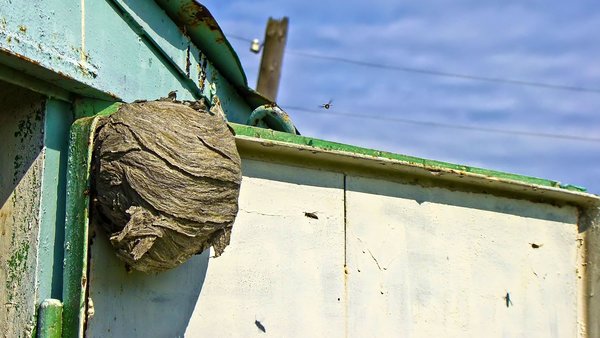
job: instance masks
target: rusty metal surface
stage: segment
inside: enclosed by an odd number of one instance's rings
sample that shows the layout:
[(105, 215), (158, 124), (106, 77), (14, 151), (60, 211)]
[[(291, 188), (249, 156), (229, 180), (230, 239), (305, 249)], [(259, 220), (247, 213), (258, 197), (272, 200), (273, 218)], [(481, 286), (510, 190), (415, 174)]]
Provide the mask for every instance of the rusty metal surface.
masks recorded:
[[(179, 26), (181, 30), (196, 46), (200, 47), (210, 62), (218, 72), (214, 72), (222, 75), (224, 79), (215, 79), (214, 83), (221, 89), (220, 97), (225, 98), (236, 97), (243, 100), (252, 110), (262, 105), (275, 104), (272, 100), (265, 97), (248, 86), (247, 79), (237, 55), (223, 33), (215, 19), (207, 8), (195, 0), (156, 0), (157, 4), (162, 7), (172, 20)], [(230, 122), (237, 122), (230, 118), (234, 110), (229, 108), (228, 101), (224, 100), (223, 106)], [(267, 119), (267, 127), (276, 130), (281, 130), (281, 123), (275, 122), (271, 119)], [(203, 87), (204, 78), (199, 75), (199, 85)], [(228, 86), (224, 86), (224, 80), (228, 81)], [(239, 123), (247, 123), (245, 119)]]
[[(0, 0), (0, 59), (0, 63), (24, 75), (42, 80), (48, 85), (39, 86), (33, 80), (25, 83), (27, 88), (64, 99), (69, 97), (60, 88), (82, 96), (108, 100), (122, 100), (128, 102), (140, 99), (154, 100), (164, 96), (171, 91), (176, 91), (179, 99), (207, 98), (212, 86), (222, 100), (223, 108), (230, 122), (244, 123), (253, 109), (270, 101), (249, 88), (238, 58), (210, 13), (205, 7), (192, 0), (164, 1), (121, 0), (66, 2), (58, 0), (48, 0), (43, 3), (32, 3), (22, 0), (16, 1)], [(12, 79), (8, 74), (0, 78)], [(277, 130), (277, 124), (268, 126)], [(171, 20), (165, 19), (165, 11)]]
[(201, 47), (203, 51), (214, 64), (216, 67), (232, 85), (247, 87), (247, 80), (240, 63), (239, 59), (228, 42), (215, 19), (206, 7), (194, 0), (156, 0), (156, 3), (164, 9), (167, 14), (191, 39), (197, 46)]
[(0, 146), (0, 280), (2, 284), (0, 291), (0, 331), (7, 337), (31, 336), (35, 326), (36, 278), (40, 200), (43, 160), (43, 123), (44, 99), (39, 95), (2, 82), (0, 82)]

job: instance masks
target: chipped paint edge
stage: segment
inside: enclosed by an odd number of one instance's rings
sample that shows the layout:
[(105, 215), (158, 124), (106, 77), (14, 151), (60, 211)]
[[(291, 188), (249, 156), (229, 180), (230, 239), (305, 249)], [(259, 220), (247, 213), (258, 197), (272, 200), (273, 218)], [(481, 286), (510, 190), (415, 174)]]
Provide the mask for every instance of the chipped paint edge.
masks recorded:
[(212, 15), (206, 7), (198, 1), (188, 0), (168, 1), (170, 0), (154, 0), (179, 27), (184, 27), (187, 33), (195, 45), (200, 47), (210, 60), (214, 62), (216, 69), (229, 81), (236, 87), (248, 87), (247, 79), (238, 56), (235, 52), (216, 21)]
[(28, 75), (21, 71), (16, 70), (0, 63), (0, 80), (29, 89), (35, 92), (46, 95), (51, 98), (58, 99), (67, 102), (71, 102), (71, 94), (66, 90), (57, 86), (48, 83), (32, 76)]

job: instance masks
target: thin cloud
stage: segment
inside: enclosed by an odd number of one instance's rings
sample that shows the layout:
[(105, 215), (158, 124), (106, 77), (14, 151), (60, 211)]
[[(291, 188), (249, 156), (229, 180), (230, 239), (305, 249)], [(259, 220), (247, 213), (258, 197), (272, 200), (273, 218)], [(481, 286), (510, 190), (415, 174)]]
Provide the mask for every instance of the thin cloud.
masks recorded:
[[(290, 16), (290, 30), (287, 48), (385, 64), (477, 75), (570, 85), (595, 87), (600, 81), (599, 45), (591, 32), (600, 31), (600, 16), (596, 2), (522, 1), (484, 2), (471, 0), (459, 1), (379, 1), (371, 2), (322, 0), (318, 2), (292, 1), (264, 1), (254, 2), (234, 1), (224, 2), (210, 1), (206, 3), (226, 32), (250, 37), (262, 37), (267, 16)], [(376, 116), (399, 116), (410, 119), (485, 126), (497, 128), (595, 136), (600, 132), (600, 95), (410, 74), (302, 58), (288, 54), (285, 58), (279, 97), (280, 103), (314, 109), (325, 100), (334, 99), (336, 111), (366, 113)], [(597, 181), (600, 165), (600, 146), (593, 143), (504, 135), (412, 126), (388, 122), (289, 112), (303, 134), (362, 146), (543, 177), (586, 186), (593, 192), (600, 192), (600, 185)], [(246, 51), (247, 44), (234, 42), (252, 86), (255, 82), (260, 57)]]

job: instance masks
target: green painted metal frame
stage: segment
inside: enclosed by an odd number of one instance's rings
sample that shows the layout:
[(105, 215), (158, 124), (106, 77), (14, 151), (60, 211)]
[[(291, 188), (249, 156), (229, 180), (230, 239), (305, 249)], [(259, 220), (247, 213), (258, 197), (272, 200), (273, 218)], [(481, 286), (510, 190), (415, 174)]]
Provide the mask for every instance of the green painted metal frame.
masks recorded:
[[(117, 111), (121, 103), (93, 100), (83, 100), (76, 103), (76, 116), (81, 117), (72, 124), (70, 136), (69, 149), (65, 243), (65, 252), (63, 288), (64, 313), (63, 318), (63, 337), (81, 337), (83, 332), (86, 305), (88, 233), (89, 221), (88, 216), (90, 183), (89, 179), (94, 131), (99, 119)], [(583, 192), (585, 189), (549, 180), (431, 160), (369, 149), (266, 129), (239, 124), (229, 123), (238, 138), (249, 138), (277, 142), (289, 145), (302, 146), (325, 152), (338, 152), (394, 161), (403, 164), (425, 168), (429, 170), (451, 170), (469, 173), (536, 186), (556, 188), (566, 191)]]
[(326, 151), (336, 151), (361, 155), (381, 159), (394, 160), (408, 165), (421, 167), (431, 171), (440, 170), (452, 170), (480, 175), (505, 180), (509, 180), (517, 182), (545, 187), (559, 188), (570, 191), (585, 192), (585, 188), (561, 183), (556, 181), (527, 176), (479, 168), (420, 158), (365, 148), (339, 143), (272, 130), (253, 127), (245, 125), (230, 123), (236, 133), (236, 135), (281, 142), (291, 144), (305, 146)]
[(237, 87), (247, 87), (247, 79), (242, 67), (240, 60), (212, 15), (206, 7), (195, 0), (154, 0), (166, 13), (174, 22), (181, 26), (185, 26), (185, 30), (195, 44), (200, 47), (216, 67), (231, 84)]
[(161, 56), (164, 61), (166, 66), (170, 66), (173, 71), (173, 74), (196, 100), (202, 97), (202, 90), (196, 83), (174, 59), (168, 52), (167, 49), (169, 45), (164, 43), (160, 43), (157, 41), (158, 37), (154, 35), (149, 25), (137, 16), (136, 12), (131, 9), (128, 5), (128, 1), (124, 0), (108, 0), (114, 7), (135, 32), (139, 35), (141, 39), (145, 39), (152, 48), (154, 50)]
[(53, 299), (46, 299), (39, 306), (38, 318), (37, 337), (44, 338), (62, 338), (63, 310), (63, 304), (59, 300)]
[(47, 98), (46, 103), (44, 123), (44, 164), (41, 193), (42, 210), (40, 214), (40, 226), (38, 256), (37, 278), (38, 284), (37, 301), (51, 298), (60, 299), (62, 295), (63, 269), (62, 265), (64, 252), (63, 248), (65, 224), (65, 211), (67, 159), (69, 132), (69, 127), (73, 121), (73, 114), (71, 105), (62, 101)]
[(32, 76), (30, 76), (22, 72), (6, 66), (0, 63), (0, 80), (20, 86), (31, 90), (35, 92), (41, 93), (46, 95), (50, 98), (58, 99), (66, 102), (70, 102), (72, 96), (69, 91), (41, 80)]
[[(88, 244), (90, 172), (93, 144), (94, 131), (98, 122), (101, 117), (115, 112), (120, 104), (112, 104), (99, 112), (94, 116), (80, 118), (72, 124), (70, 133), (67, 178), (66, 215), (65, 228), (65, 248), (63, 286), (63, 300), (64, 306), (63, 337), (82, 337), (85, 319), (87, 278)], [(83, 107), (92, 108), (98, 106), (94, 104), (88, 104)], [(86, 112), (78, 112), (77, 116), (86, 115)]]
[(247, 79), (238, 56), (222, 31), (214, 17), (206, 7), (195, 0), (154, 0), (179, 27), (183, 27), (185, 33), (195, 45), (199, 47), (223, 77), (234, 87), (237, 92), (253, 110), (258, 109), (262, 106), (269, 106), (281, 111), (288, 117), (285, 118), (271, 114), (265, 116), (265, 123), (271, 128), (293, 133), (298, 133), (291, 119), (272, 101), (248, 86)]

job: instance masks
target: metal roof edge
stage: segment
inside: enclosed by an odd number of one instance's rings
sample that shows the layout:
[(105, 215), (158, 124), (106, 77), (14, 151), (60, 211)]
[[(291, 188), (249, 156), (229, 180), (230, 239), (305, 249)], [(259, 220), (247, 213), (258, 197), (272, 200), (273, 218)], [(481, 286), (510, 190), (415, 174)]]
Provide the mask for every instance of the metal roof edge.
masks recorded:
[[(230, 83), (253, 110), (260, 106), (271, 105), (276, 106), (276, 103), (249, 87), (246, 76), (238, 56), (215, 19), (207, 8), (196, 0), (154, 0), (205, 55), (215, 67)], [(265, 121), (272, 129), (281, 124), (271, 118), (266, 118)]]
[(166, 13), (183, 31), (196, 44), (215, 66), (220, 73), (235, 87), (247, 87), (247, 79), (242, 67), (240, 60), (218, 24), (212, 15), (206, 7), (195, 0), (154, 0)]
[[(577, 204), (586, 205), (600, 205), (600, 197), (596, 195), (587, 193), (585, 188), (561, 183), (557, 181), (456, 164), (381, 151), (308, 137), (231, 123), (230, 124), (236, 133), (236, 138), (242, 143), (246, 141), (254, 142), (263, 146), (259, 152), (274, 152), (276, 147), (285, 148), (293, 148), (305, 151), (306, 156), (314, 155), (316, 159), (324, 159), (323, 153), (328, 153), (334, 157), (333, 161), (341, 161), (346, 162), (366, 160), (380, 163), (374, 168), (381, 168), (387, 165), (403, 166), (397, 169), (422, 176), (429, 176), (432, 180), (443, 179), (464, 182), (469, 184), (482, 185), (501, 190), (507, 190), (508, 186), (512, 186), (510, 190), (536, 192), (536, 194), (544, 194), (541, 190), (552, 192), (553, 197), (569, 200), (578, 200)], [(569, 194), (572, 197), (562, 198), (557, 195)], [(352, 158), (347, 161), (341, 158)]]

